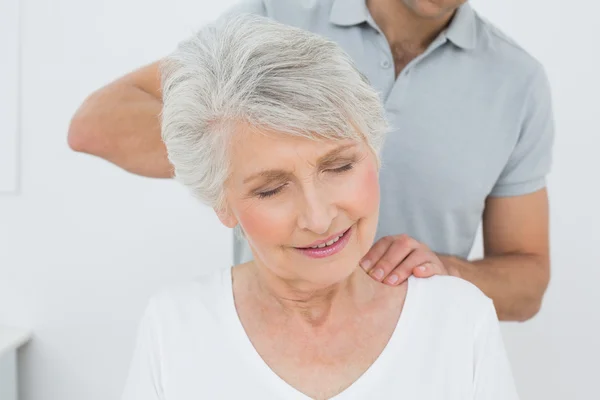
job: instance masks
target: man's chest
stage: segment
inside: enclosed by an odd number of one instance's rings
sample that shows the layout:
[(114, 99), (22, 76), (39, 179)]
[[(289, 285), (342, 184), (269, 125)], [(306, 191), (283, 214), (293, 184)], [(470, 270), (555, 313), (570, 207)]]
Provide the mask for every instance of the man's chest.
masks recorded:
[[(364, 31), (362, 37), (350, 39), (338, 38), (344, 49), (353, 59), (357, 67), (379, 93), (385, 108), (390, 130), (385, 140), (383, 155), (383, 167), (394, 171), (395, 175), (412, 176), (419, 181), (442, 187), (464, 188), (463, 195), (473, 194), (478, 197), (489, 192), (505, 166), (518, 140), (521, 127), (521, 111), (517, 104), (523, 100), (513, 86), (497, 78), (489, 79), (485, 72), (485, 64), (464, 54), (454, 54), (449, 44), (420, 54), (400, 49), (395, 51), (380, 37)], [(401, 70), (397, 77), (395, 67)], [(477, 182), (476, 187), (469, 182)]]
[(472, 202), (481, 205), (494, 186), (506, 165), (517, 141), (508, 130), (516, 129), (501, 121), (492, 121), (490, 115), (485, 112), (474, 113), (470, 107), (449, 97), (425, 99), (421, 94), (415, 96), (408, 102), (390, 100), (385, 106), (390, 127), (381, 154), (382, 161), (381, 180), (383, 189), (405, 194), (412, 193), (419, 197), (425, 196), (431, 199), (446, 199), (450, 209)]

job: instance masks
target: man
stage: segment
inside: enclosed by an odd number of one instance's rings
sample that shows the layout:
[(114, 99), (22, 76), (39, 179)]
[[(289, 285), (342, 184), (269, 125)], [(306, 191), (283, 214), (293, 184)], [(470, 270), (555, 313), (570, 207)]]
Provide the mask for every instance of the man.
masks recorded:
[[(324, 35), (340, 44), (381, 94), (392, 129), (387, 138), (382, 155), (381, 186), (381, 216), (376, 243), (360, 264), (373, 278), (388, 284), (398, 284), (411, 275), (449, 274), (471, 281), (493, 300), (500, 319), (522, 321), (532, 318), (539, 310), (549, 279), (548, 206), (545, 178), (550, 168), (553, 139), (553, 124), (549, 87), (544, 70), (535, 60), (490, 24), (479, 17), (465, 0), (247, 0), (234, 8), (230, 13), (251, 12)], [(157, 62), (127, 75), (92, 94), (78, 110), (72, 121), (69, 133), (69, 144), (74, 150), (97, 155), (133, 173), (154, 177), (171, 177), (172, 171), (160, 133), (161, 92)], [(483, 222), (484, 258), (473, 262), (467, 260), (480, 221)], [(250, 258), (247, 245), (237, 238), (233, 247), (236, 264)]]

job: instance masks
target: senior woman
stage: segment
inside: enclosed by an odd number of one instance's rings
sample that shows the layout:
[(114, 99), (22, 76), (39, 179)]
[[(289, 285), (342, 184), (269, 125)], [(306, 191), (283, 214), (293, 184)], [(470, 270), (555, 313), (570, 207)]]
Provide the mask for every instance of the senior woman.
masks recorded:
[(138, 340), (123, 400), (270, 399), (463, 399), (509, 400), (517, 398), (493, 305), (475, 286), (458, 278), (439, 276), (427, 279), (410, 278), (405, 284), (389, 287), (370, 278), (357, 264), (373, 243), (378, 219), (379, 195), (379, 151), (387, 128), (380, 99), (340, 48), (325, 38), (255, 16), (237, 16), (206, 27), (179, 46), (163, 66), (163, 136), (177, 177), (198, 199), (214, 208), (222, 223), (243, 233), (251, 245), (255, 261), (237, 266), (205, 265), (211, 272), (191, 282), (171, 287), (152, 298), (141, 323)]

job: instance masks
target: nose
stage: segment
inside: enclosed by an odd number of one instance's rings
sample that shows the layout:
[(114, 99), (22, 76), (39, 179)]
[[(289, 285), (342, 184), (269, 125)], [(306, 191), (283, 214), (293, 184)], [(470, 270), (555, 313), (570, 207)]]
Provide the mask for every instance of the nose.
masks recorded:
[(329, 232), (331, 226), (333, 221), (337, 215), (337, 207), (325, 192), (314, 188), (305, 191), (303, 204), (300, 207), (302, 208), (298, 216), (298, 227), (303, 230), (308, 230), (320, 235)]

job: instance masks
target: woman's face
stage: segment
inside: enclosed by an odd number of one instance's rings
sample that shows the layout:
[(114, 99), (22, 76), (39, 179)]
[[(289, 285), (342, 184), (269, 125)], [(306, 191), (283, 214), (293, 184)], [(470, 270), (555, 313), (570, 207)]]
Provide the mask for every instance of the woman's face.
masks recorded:
[[(376, 158), (365, 143), (350, 141), (315, 141), (272, 132), (260, 132), (244, 126), (235, 136), (232, 146), (231, 174), (226, 184), (227, 209), (220, 214), (221, 220), (230, 227), (240, 223), (253, 251), (255, 261), (281, 278), (298, 284), (307, 283), (310, 287), (327, 286), (341, 282), (354, 271), (359, 261), (372, 245), (377, 225), (379, 204), (378, 168)], [(325, 247), (312, 248), (326, 240)]]

